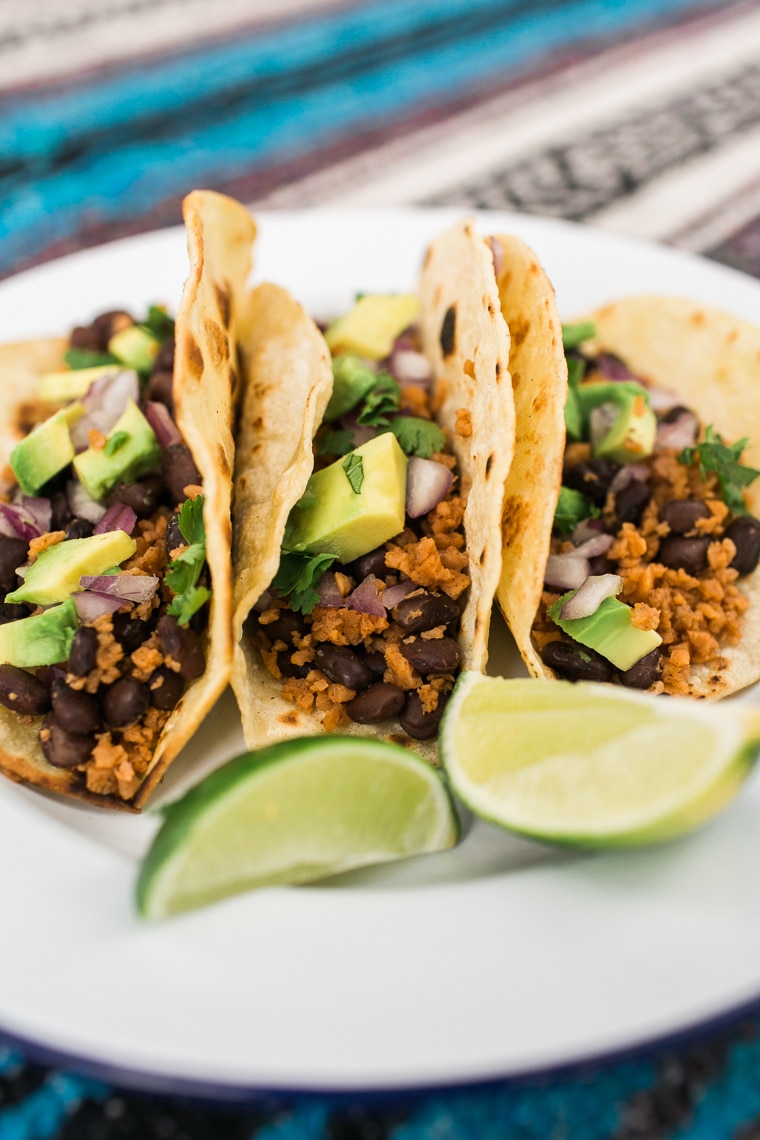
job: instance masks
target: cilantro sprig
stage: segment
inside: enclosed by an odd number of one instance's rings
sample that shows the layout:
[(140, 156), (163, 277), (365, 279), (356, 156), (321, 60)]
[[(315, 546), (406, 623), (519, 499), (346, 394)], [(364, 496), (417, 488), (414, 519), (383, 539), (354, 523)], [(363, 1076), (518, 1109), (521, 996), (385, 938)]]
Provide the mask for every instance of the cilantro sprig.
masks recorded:
[(445, 443), (445, 435), (441, 428), (434, 422), (420, 417), (410, 416), (397, 416), (392, 419), (389, 425), (389, 429), (395, 436), (401, 448), (406, 454), (428, 459), (434, 453), (442, 450)]
[(708, 472), (716, 472), (724, 501), (734, 515), (745, 515), (749, 513), (744, 502), (743, 489), (752, 483), (760, 475), (760, 471), (740, 463), (740, 457), (750, 440), (746, 437), (731, 445), (727, 445), (720, 434), (714, 431), (714, 427), (710, 424), (705, 431), (705, 438), (703, 442), (683, 449), (677, 457), (678, 462), (688, 466), (697, 461), (702, 479), (706, 478)]
[(356, 495), (360, 494), (362, 485), (364, 480), (364, 469), (362, 456), (352, 451), (343, 461), (342, 466), (352, 490)]
[(103, 450), (105, 456), (110, 457), (124, 445), (130, 438), (130, 434), (125, 431), (116, 431), (109, 436)]
[(204, 496), (200, 495), (194, 499), (186, 499), (179, 512), (178, 521), (180, 532), (188, 545), (171, 563), (165, 579), (175, 595), (166, 612), (176, 617), (181, 626), (187, 625), (191, 618), (210, 599), (211, 591), (197, 584), (206, 560), (206, 538), (203, 514)]
[(337, 555), (326, 553), (314, 554), (284, 551), (281, 554), (279, 568), (270, 588), (278, 596), (286, 598), (291, 609), (306, 614), (310, 613), (321, 600), (315, 588), (322, 576), (337, 559)]
[(377, 372), (374, 387), (365, 396), (361, 410), (358, 416), (358, 423), (367, 426), (373, 426), (381, 428), (388, 428), (390, 421), (390, 417), (397, 412), (400, 406), (400, 386), (391, 374), (384, 372)]

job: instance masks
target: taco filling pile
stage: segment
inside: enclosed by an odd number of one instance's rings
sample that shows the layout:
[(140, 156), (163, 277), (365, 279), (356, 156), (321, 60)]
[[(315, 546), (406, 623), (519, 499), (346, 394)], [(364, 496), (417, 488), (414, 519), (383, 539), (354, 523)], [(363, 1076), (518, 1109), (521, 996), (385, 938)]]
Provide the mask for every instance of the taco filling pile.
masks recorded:
[(749, 512), (746, 492), (760, 472), (742, 461), (749, 439), (725, 438), (714, 424), (699, 419), (699, 383), (694, 383), (695, 404), (668, 386), (668, 375), (637, 376), (628, 361), (600, 346), (594, 321), (564, 328), (569, 387), (565, 411), (566, 441), (562, 479), (544, 577), (544, 590), (532, 632), (542, 664), (559, 676), (573, 680), (612, 681), (640, 689), (672, 695), (718, 696), (753, 679), (751, 669), (731, 669), (731, 649), (742, 644), (745, 616), (753, 603), (753, 580), (760, 558), (760, 520)]

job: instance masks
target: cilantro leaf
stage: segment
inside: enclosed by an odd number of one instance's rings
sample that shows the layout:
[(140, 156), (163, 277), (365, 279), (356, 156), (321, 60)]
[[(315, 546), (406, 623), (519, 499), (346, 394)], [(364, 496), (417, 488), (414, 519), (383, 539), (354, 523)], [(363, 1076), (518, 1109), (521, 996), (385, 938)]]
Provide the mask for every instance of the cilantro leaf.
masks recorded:
[(175, 322), (162, 306), (156, 305), (150, 305), (146, 319), (142, 322), (142, 326), (152, 333), (157, 338), (162, 341), (167, 339), (174, 334)]
[(194, 499), (186, 499), (179, 512), (178, 521), (180, 532), (188, 544), (170, 564), (165, 580), (176, 595), (166, 611), (177, 617), (180, 625), (186, 625), (192, 616), (210, 597), (210, 590), (196, 586), (206, 560), (206, 538), (202, 512), (205, 499), (202, 495)]
[(291, 609), (307, 614), (313, 610), (320, 600), (315, 588), (319, 580), (326, 571), (337, 559), (337, 555), (326, 553), (317, 554), (283, 551), (281, 555), (280, 564), (271, 587), (274, 593), (281, 597), (287, 598)]
[(333, 429), (319, 434), (316, 438), (316, 450), (318, 455), (343, 455), (353, 449), (353, 432), (348, 429)]
[(677, 457), (678, 462), (688, 466), (693, 464), (696, 458), (702, 479), (706, 478), (708, 472), (716, 472), (724, 501), (734, 515), (748, 515), (742, 493), (742, 488), (748, 486), (760, 475), (759, 471), (739, 463), (741, 454), (749, 442), (748, 438), (744, 438), (731, 445), (727, 445), (720, 434), (711, 425), (706, 428), (704, 442), (684, 449)]
[(584, 342), (594, 337), (596, 333), (595, 325), (593, 321), (583, 321), (578, 323), (562, 325), (562, 335), (564, 350), (568, 350), (576, 348)]
[(600, 510), (590, 499), (581, 492), (562, 485), (554, 517), (554, 527), (563, 535), (570, 534), (582, 520), (589, 518), (596, 518), (601, 514)]
[(106, 444), (103, 450), (105, 456), (111, 456), (125, 444), (130, 438), (130, 434), (125, 431), (117, 431), (108, 437)]
[(355, 494), (360, 494), (362, 485), (364, 480), (364, 472), (362, 456), (352, 451), (343, 461), (342, 466), (348, 481), (352, 489)]
[(108, 352), (103, 353), (85, 349), (72, 347), (67, 350), (64, 356), (65, 362), (71, 370), (76, 370), (112, 364), (118, 364), (117, 358)]
[(392, 419), (388, 429), (394, 434), (404, 452), (409, 455), (413, 455), (423, 458), (429, 458), (435, 452), (441, 451), (445, 443), (445, 434), (439, 426), (432, 421), (413, 416), (397, 416)]
[(367, 396), (376, 383), (376, 373), (358, 356), (351, 354), (342, 354), (333, 358), (332, 364), (333, 378), (333, 390), (323, 416), (324, 422), (332, 422), (349, 412)]
[(393, 376), (385, 372), (377, 372), (375, 384), (365, 397), (362, 408), (358, 416), (358, 423), (363, 425), (381, 427), (385, 428), (389, 426), (389, 419), (392, 414), (398, 411), (400, 404), (400, 386)]

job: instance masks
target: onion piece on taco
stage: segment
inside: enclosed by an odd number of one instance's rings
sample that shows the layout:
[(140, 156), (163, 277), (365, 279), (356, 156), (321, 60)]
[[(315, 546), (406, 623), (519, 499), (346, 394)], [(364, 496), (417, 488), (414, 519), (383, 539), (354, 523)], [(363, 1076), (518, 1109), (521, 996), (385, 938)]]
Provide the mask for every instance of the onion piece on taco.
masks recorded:
[[(376, 734), (406, 743), (434, 760), (437, 726), (458, 668), (485, 668), (491, 607), (501, 566), (499, 535), (503, 489), (514, 449), (514, 411), (508, 365), (508, 333), (500, 311), (490, 251), (467, 221), (443, 233), (427, 250), (418, 296), (368, 294), (326, 328), (324, 338), (291, 298), (270, 286), (253, 295), (245, 354), (248, 366), (237, 455), (234, 558), (236, 647), (233, 680), (249, 747), (289, 736), (325, 732)], [(255, 547), (267, 535), (265, 550)]]
[(232, 428), (238, 385), (237, 326), (256, 228), (246, 211), (231, 199), (198, 190), (184, 200), (190, 268), (175, 321), (157, 306), (136, 317), (123, 311), (104, 313), (69, 338), (5, 346), (0, 351), (4, 393), (13, 392), (12, 407), (6, 397), (2, 446), (7, 480), (0, 508), (0, 546), (3, 596), (0, 655), (0, 770), (15, 780), (108, 807), (140, 810), (167, 767), (194, 732), (227, 684), (231, 667), (230, 499), (234, 450)]
[(714, 699), (739, 690), (760, 678), (760, 520), (755, 516), (760, 502), (760, 407), (753, 394), (760, 372), (760, 329), (686, 298), (636, 297), (605, 306), (577, 324), (565, 327), (566, 362), (556, 354), (556, 374), (570, 369), (562, 478), (544, 486), (555, 515), (541, 533), (540, 542), (550, 536), (550, 552), (535, 579), (531, 629), (512, 626), (524, 659), (535, 676), (608, 681), (659, 693)]

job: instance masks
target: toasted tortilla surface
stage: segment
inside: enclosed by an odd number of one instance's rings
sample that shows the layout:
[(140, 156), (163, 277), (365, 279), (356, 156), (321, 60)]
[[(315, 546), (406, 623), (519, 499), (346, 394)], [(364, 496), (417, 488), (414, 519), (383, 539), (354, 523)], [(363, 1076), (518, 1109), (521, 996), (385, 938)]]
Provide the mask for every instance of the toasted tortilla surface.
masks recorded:
[[(204, 645), (207, 666), (202, 676), (189, 684), (162, 731), (150, 767), (133, 801), (88, 792), (77, 769), (58, 769), (46, 761), (37, 736), (41, 718), (22, 718), (0, 706), (0, 771), (17, 781), (114, 809), (140, 810), (170, 763), (199, 726), (229, 681), (232, 656), (231, 612), (230, 509), (234, 447), (232, 432), (234, 407), (238, 389), (237, 347), (238, 297), (242, 297), (250, 266), (255, 227), (246, 210), (233, 200), (211, 192), (195, 191), (184, 202), (190, 267), (176, 319), (176, 344), (173, 388), (177, 423), (204, 480), (204, 518), (212, 596)], [(0, 372), (3, 392), (13, 391), (13, 405), (3, 396), (2, 412), (5, 428), (0, 441), (3, 464), (7, 463), (11, 448), (24, 433), (18, 426), (18, 410), (34, 400), (40, 374), (64, 367), (65, 340), (53, 339), (0, 347)]]

